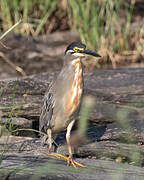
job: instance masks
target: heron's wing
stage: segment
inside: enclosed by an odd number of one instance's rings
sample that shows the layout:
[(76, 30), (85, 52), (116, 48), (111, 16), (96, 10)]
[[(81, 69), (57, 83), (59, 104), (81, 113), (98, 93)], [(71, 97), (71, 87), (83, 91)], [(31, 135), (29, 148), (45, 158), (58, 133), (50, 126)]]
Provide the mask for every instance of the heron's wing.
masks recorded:
[(45, 95), (44, 97), (43, 106), (42, 106), (40, 118), (39, 123), (39, 129), (40, 131), (43, 130), (44, 127), (48, 127), (50, 126), (50, 122), (52, 118), (54, 105), (54, 97), (52, 92), (50, 91), (48, 91)]

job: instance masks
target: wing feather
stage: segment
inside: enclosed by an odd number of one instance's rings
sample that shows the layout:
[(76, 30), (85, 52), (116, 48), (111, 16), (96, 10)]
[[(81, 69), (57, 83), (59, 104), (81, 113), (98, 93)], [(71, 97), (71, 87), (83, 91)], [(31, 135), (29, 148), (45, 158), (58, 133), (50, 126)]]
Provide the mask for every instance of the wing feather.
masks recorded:
[(50, 127), (50, 123), (52, 118), (54, 105), (54, 97), (52, 92), (50, 91), (46, 93), (44, 97), (43, 104), (41, 111), (41, 113), (39, 123), (39, 130), (42, 131), (44, 127)]

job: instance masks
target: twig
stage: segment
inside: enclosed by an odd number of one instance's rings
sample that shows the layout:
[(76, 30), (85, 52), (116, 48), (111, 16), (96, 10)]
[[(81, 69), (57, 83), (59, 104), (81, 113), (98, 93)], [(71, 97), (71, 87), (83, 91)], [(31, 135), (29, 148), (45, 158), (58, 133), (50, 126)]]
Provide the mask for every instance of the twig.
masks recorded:
[(17, 71), (23, 75), (21, 76), (24, 76), (25, 78), (26, 74), (22, 68), (18, 66), (17, 66), (13, 63), (1, 52), (0, 53), (0, 57), (2, 57), (11, 67)]
[(7, 45), (3, 45), (5, 44), (0, 41), (0, 43), (3, 47), (7, 49), (11, 49), (12, 48), (5, 46)]

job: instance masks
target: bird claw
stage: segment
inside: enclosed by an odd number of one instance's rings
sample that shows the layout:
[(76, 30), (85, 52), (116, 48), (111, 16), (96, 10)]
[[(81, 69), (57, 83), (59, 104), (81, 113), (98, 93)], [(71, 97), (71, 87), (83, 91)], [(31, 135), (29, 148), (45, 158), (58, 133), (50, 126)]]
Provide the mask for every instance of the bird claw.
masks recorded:
[(82, 167), (86, 167), (86, 166), (82, 164), (75, 161), (70, 157), (65, 156), (58, 153), (49, 153), (45, 155), (55, 156), (57, 158), (64, 158), (67, 162), (68, 167), (71, 163), (72, 165), (76, 170), (77, 166)]
[(82, 167), (86, 167), (86, 166), (73, 160), (71, 157), (67, 157), (67, 163), (68, 167), (70, 164), (70, 162), (75, 169), (78, 167), (76, 166)]

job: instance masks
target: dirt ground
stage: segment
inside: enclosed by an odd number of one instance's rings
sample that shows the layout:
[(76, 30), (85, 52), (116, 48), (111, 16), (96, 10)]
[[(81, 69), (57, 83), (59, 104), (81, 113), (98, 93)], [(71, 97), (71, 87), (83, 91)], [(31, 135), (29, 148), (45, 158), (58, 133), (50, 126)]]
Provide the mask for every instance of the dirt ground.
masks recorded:
[(9, 78), (23, 76), (41, 73), (44, 72), (49, 72), (58, 71), (61, 69), (63, 60), (64, 51), (66, 47), (72, 40), (75, 41), (80, 39), (76, 33), (68, 32), (58, 32), (60, 33), (55, 33), (48, 36), (41, 36), (33, 38), (34, 37), (23, 37), (25, 36), (11, 34), (6, 37), (2, 42), (6, 47), (6, 48), (1, 45), (0, 46), (0, 77), (1, 79), (5, 78)]
[[(47, 36), (29, 37), (27, 37), (20, 35), (11, 34), (6, 37), (2, 42), (6, 47), (0, 44), (0, 79), (3, 79), (12, 78), (30, 75), (46, 72), (50, 72), (49, 73), (53, 72), (58, 71), (62, 68), (65, 48), (70, 43), (74, 41), (79, 41), (80, 39), (77, 33), (68, 31), (64, 31), (66, 32), (58, 32), (51, 34)], [(108, 62), (93, 60), (91, 61), (87, 61), (87, 63), (84, 63), (85, 67), (85, 71), (91, 71), (95, 69), (103, 69), (112, 68), (112, 64), (111, 61)], [(137, 62), (133, 63), (127, 62), (125, 63), (124, 61), (120, 64), (117, 65), (118, 69), (120, 67), (144, 67), (143, 60), (138, 59)]]

